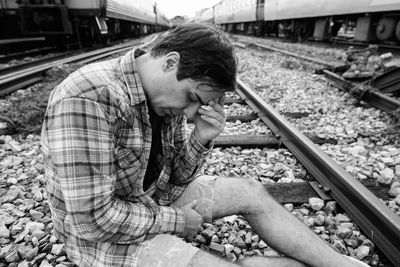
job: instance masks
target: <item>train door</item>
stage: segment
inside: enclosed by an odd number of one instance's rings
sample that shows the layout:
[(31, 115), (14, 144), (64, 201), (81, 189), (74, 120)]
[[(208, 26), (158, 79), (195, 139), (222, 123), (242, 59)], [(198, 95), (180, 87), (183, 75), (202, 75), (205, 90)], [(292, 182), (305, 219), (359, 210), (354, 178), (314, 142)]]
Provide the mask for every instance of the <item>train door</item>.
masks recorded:
[(256, 21), (264, 21), (264, 10), (265, 0), (257, 0), (256, 13)]
[(277, 21), (278, 9), (279, 8), (278, 4), (278, 0), (265, 0), (264, 7), (264, 15), (263, 19), (264, 21), (263, 26), (264, 32), (268, 35), (274, 34), (275, 36), (279, 36), (279, 22)]
[(72, 33), (72, 27), (68, 15), (68, 9), (63, 0), (40, 0), (35, 1), (24, 1), (20, 3), (19, 7), (21, 22), (22, 33), (25, 35), (48, 36), (58, 36)]
[(255, 35), (258, 36), (264, 36), (265, 33), (264, 28), (264, 12), (265, 0), (257, 0), (256, 7), (256, 22), (254, 27)]

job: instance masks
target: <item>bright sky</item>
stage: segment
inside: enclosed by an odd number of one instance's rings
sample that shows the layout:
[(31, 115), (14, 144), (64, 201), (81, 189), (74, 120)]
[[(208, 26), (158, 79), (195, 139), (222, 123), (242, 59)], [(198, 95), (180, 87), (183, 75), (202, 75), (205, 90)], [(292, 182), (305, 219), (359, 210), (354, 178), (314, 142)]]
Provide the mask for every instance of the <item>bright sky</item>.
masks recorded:
[(221, 1), (222, 0), (155, 0), (160, 10), (166, 15), (168, 19), (172, 19), (174, 17), (178, 15), (183, 16), (187, 16), (190, 18), (194, 17), (196, 12), (204, 8), (208, 8)]

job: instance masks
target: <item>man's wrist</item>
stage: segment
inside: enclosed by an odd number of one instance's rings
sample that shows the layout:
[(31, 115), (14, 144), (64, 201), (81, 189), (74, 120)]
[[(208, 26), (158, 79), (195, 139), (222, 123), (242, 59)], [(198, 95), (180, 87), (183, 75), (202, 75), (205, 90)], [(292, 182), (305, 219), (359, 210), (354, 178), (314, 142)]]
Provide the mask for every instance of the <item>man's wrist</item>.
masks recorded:
[(194, 129), (194, 135), (197, 140), (201, 145), (205, 147), (209, 142), (211, 140), (202, 140), (199, 136), (199, 135), (196, 129)]

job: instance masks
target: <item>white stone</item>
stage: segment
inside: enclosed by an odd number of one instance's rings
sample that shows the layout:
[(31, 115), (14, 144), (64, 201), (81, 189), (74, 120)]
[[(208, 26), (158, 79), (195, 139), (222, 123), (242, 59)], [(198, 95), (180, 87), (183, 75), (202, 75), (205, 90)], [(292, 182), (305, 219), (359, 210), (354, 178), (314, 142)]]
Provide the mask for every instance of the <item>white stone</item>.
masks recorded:
[(284, 207), (290, 212), (292, 212), (294, 208), (293, 204), (291, 203), (287, 203), (289, 204), (284, 204)]
[(230, 215), (232, 216), (227, 216), (223, 218), (224, 221), (228, 223), (232, 224), (237, 220), (238, 216), (236, 215)]
[(261, 249), (267, 248), (269, 246), (262, 240), (260, 240), (259, 244), (258, 242), (258, 247)]
[(350, 218), (347, 215), (340, 213), (336, 215), (335, 218), (336, 222), (341, 223), (346, 222), (350, 222)]
[(312, 209), (316, 211), (321, 210), (324, 206), (324, 201), (322, 199), (314, 197), (310, 198), (309, 199), (309, 204)]
[(54, 244), (55, 243), (56, 243), (58, 239), (57, 238), (56, 236), (52, 235), (51, 236), (49, 242)]
[(40, 265), (39, 267), (52, 267), (52, 266), (47, 260), (43, 260)]
[(36, 230), (44, 230), (45, 226), (43, 223), (37, 222), (33, 222), (31, 221), (27, 223), (25, 227), (25, 230), (29, 231), (29, 233), (31, 233)]
[(384, 164), (388, 165), (392, 165), (394, 162), (393, 158), (383, 157), (381, 160)]
[(10, 232), (8, 228), (3, 224), (1, 224), (0, 227), (0, 238), (9, 238), (10, 236)]
[(278, 183), (290, 183), (293, 181), (291, 179), (284, 177), (280, 179), (279, 178)]
[(394, 200), (397, 205), (400, 206), (400, 195), (398, 195)]
[(395, 175), (398, 177), (400, 177), (400, 165), (396, 165), (395, 168)]
[(271, 164), (267, 164), (261, 163), (258, 165), (261, 169), (265, 170), (269, 169), (273, 166)]
[(388, 193), (390, 196), (395, 197), (399, 195), (400, 195), (400, 183), (398, 182), (394, 182), (391, 187)]
[(356, 256), (359, 260), (361, 260), (368, 256), (369, 254), (370, 248), (367, 246), (361, 246), (359, 247), (355, 250)]
[(63, 244), (53, 244), (52, 248), (51, 253), (58, 256), (59, 255), (63, 252), (65, 245)]
[(230, 244), (226, 244), (224, 245), (225, 247), (225, 253), (227, 254), (233, 251), (234, 247), (234, 246)]
[(379, 183), (384, 184), (391, 184), (394, 177), (394, 173), (393, 169), (389, 168), (384, 168), (380, 173), (380, 175), (377, 180), (378, 180)]

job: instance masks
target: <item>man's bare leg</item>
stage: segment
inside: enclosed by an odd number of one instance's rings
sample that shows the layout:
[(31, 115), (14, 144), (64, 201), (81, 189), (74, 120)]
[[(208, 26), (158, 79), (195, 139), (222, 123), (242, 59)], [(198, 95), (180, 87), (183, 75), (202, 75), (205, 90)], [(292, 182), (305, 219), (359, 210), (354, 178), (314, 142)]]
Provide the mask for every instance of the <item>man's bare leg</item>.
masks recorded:
[(235, 262), (230, 262), (223, 258), (201, 250), (194, 255), (189, 264), (188, 267), (211, 267), (209, 266), (227, 267), (237, 266), (250, 267), (304, 267), (305, 265), (299, 262), (289, 258), (281, 257), (262, 257), (258, 256), (248, 257), (242, 260)]
[[(234, 214), (243, 215), (260, 237), (276, 250), (291, 258), (295, 259), (307, 265), (314, 266), (338, 266), (343, 267), (356, 265), (343, 257), (282, 206), (272, 198), (261, 183), (245, 178), (220, 178), (216, 180), (213, 207), (213, 218), (218, 218)], [(282, 264), (273, 266), (295, 266), (286, 264), (293, 264), (293, 260), (284, 257)], [(291, 262), (284, 262), (289, 259)]]

